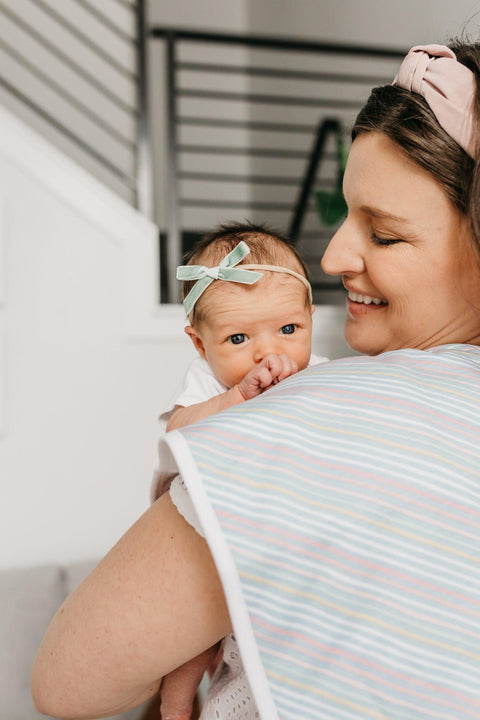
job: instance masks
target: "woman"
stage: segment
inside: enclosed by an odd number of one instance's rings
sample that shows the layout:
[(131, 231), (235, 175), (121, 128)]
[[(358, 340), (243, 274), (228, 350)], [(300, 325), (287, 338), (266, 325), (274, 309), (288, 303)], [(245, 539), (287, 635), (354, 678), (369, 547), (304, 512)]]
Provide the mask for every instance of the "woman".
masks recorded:
[[(479, 718), (480, 554), (480, 249), (478, 144), (480, 47), (460, 45), (451, 50), (437, 45), (410, 51), (393, 85), (375, 90), (357, 119), (343, 186), (349, 215), (331, 242), (323, 261), (325, 271), (341, 275), (348, 294), (345, 334), (351, 347), (365, 354), (303, 371), (250, 403), (169, 435), (168, 443), (185, 480), (207, 542), (184, 519), (166, 494), (147, 511), (61, 608), (44, 638), (33, 672), (33, 694), (40, 711), (59, 717), (94, 717), (116, 713), (152, 696), (166, 675), (217, 642), (234, 627), (253, 696), (260, 718)], [(233, 697), (231, 717), (243, 716)]]

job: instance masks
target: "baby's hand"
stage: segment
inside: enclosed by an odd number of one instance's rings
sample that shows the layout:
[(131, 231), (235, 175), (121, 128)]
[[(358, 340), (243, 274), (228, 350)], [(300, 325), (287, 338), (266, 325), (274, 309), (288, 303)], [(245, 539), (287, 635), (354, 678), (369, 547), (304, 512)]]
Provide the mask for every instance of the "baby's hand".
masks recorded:
[(298, 367), (297, 363), (285, 354), (279, 355), (273, 354), (269, 354), (245, 376), (238, 386), (240, 392), (245, 400), (251, 399), (282, 380), (294, 374), (298, 371)]
[(209, 670), (211, 666), (218, 661), (219, 643), (218, 643), (164, 677), (161, 686), (161, 720), (190, 720), (196, 691), (205, 671)]

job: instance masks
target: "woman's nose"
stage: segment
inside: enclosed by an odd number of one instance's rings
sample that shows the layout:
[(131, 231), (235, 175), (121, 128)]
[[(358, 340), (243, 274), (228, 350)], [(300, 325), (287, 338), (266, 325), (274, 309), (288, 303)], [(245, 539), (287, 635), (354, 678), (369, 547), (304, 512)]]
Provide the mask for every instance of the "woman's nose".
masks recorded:
[(351, 273), (360, 273), (365, 270), (363, 241), (347, 218), (344, 222), (333, 236), (324, 254), (321, 262), (321, 266), (324, 272), (329, 275), (343, 275)]

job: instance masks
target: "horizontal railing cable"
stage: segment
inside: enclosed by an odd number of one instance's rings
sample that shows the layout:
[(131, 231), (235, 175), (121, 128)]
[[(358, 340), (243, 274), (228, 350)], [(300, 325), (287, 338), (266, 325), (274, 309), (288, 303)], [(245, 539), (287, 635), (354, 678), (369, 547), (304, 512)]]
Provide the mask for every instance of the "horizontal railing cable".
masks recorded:
[(271, 132), (302, 133), (310, 135), (315, 131), (315, 124), (292, 124), (273, 122), (267, 122), (248, 120), (236, 120), (198, 117), (194, 116), (191, 117), (177, 116), (177, 125), (207, 126), (205, 127), (229, 128), (255, 130)]
[(247, 208), (257, 210), (263, 210), (288, 212), (291, 208), (291, 203), (261, 202), (252, 201), (244, 202), (232, 200), (212, 200), (197, 198), (182, 198), (180, 202), (181, 206), (211, 208), (218, 208), (243, 209)]
[(297, 186), (300, 182), (298, 177), (257, 175), (249, 174), (251, 175), (227, 174), (202, 172), (184, 171), (179, 171), (178, 175), (180, 179), (191, 180), (199, 180), (215, 182), (219, 182), (246, 183), (251, 185), (256, 184), (282, 185), (291, 186)]
[[(278, 149), (247, 147), (242, 147), (236, 148), (229, 146), (224, 147), (220, 146), (192, 145), (184, 144), (178, 144), (177, 149), (181, 153), (236, 156), (247, 156), (296, 159), (306, 159), (309, 152), (300, 150)], [(325, 159), (335, 159), (335, 153), (331, 153), (324, 155)]]
[(177, 40), (189, 42), (234, 45), (251, 48), (278, 50), (283, 50), (288, 52), (321, 53), (348, 55), (355, 57), (361, 56), (372, 57), (379, 57), (397, 59), (404, 57), (406, 50), (392, 48), (307, 40), (297, 40), (293, 38), (282, 38), (271, 36), (244, 35), (193, 30), (157, 27), (152, 27), (149, 34), (155, 38), (165, 38), (173, 35)]
[(180, 98), (195, 98), (205, 100), (216, 100), (264, 104), (289, 105), (320, 108), (329, 108), (352, 109), (358, 108), (358, 102), (346, 99), (326, 98), (315, 98), (280, 95), (272, 95), (253, 93), (249, 93), (192, 89), (179, 88), (176, 95)]
[(195, 72), (224, 74), (286, 79), (302, 81), (343, 82), (347, 82), (363, 84), (369, 88), (373, 86), (387, 83), (391, 79), (384, 76), (372, 75), (359, 75), (354, 73), (312, 72), (283, 69), (278, 69), (267, 67), (256, 67), (241, 65), (223, 65), (210, 63), (179, 61), (176, 66), (177, 71), (187, 70)]

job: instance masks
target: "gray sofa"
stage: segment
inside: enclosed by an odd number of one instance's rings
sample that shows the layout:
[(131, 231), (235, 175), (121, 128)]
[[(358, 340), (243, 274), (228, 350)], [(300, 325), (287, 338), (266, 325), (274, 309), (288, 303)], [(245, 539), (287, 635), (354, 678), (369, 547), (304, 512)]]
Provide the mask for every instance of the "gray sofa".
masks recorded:
[[(0, 720), (40, 720), (45, 717), (35, 710), (30, 693), (30, 670), (37, 649), (50, 620), (65, 597), (83, 578), (93, 566), (94, 562), (85, 562), (66, 567), (48, 566), (25, 569), (2, 570), (0, 573)], [(138, 720), (144, 712), (145, 708), (141, 707), (114, 717), (120, 720)]]

